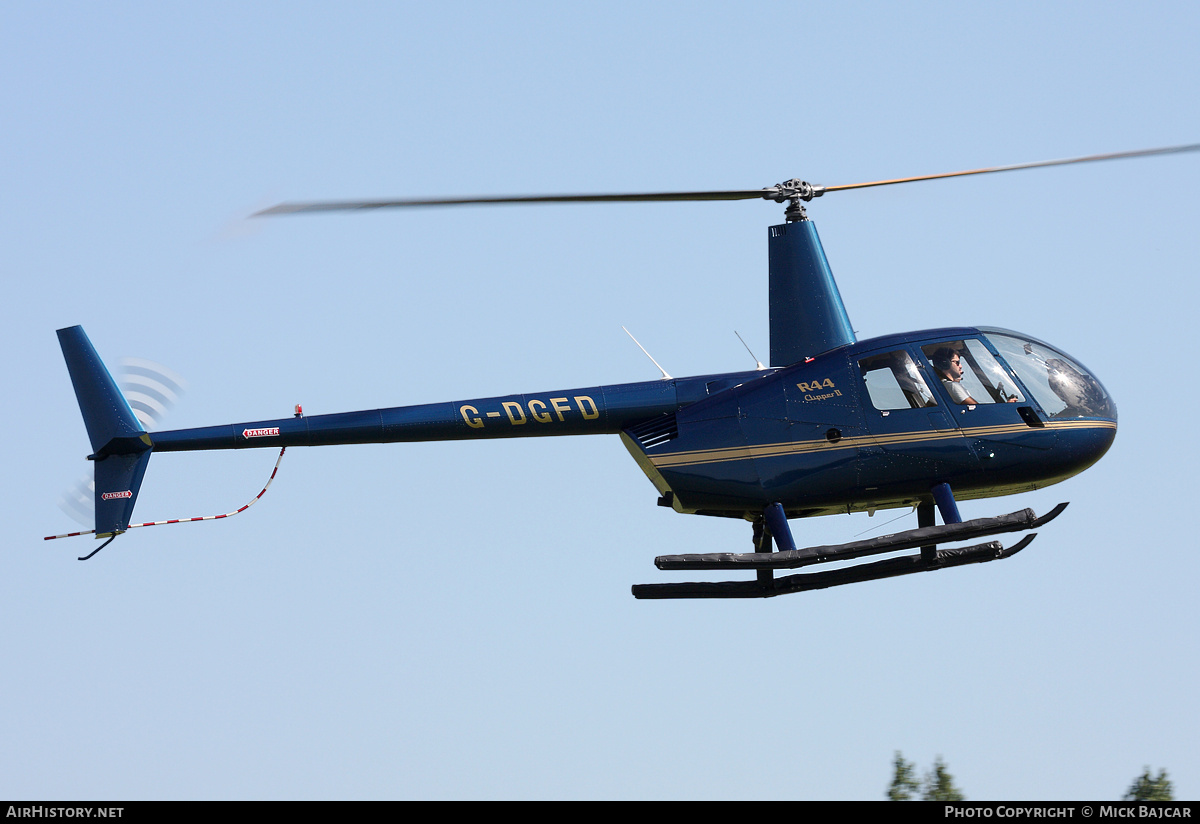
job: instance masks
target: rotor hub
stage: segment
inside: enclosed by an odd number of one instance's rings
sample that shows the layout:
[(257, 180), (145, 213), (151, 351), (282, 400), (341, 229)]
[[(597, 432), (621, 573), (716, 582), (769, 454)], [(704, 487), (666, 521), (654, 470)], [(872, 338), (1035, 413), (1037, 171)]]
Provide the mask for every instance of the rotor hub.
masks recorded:
[(808, 220), (807, 214), (802, 204), (822, 195), (826, 192), (824, 187), (815, 186), (799, 179), (791, 179), (780, 184), (764, 189), (764, 199), (769, 199), (779, 203), (788, 202), (785, 211), (785, 218), (787, 222), (794, 222)]

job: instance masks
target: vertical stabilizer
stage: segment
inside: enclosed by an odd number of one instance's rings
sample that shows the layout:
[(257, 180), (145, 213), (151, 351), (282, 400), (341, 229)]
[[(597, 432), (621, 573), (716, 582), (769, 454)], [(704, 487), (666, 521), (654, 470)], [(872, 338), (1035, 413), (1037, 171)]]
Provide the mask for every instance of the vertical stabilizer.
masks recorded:
[(127, 530), (151, 452), (151, 441), (81, 327), (76, 326), (57, 331), (60, 343), (91, 444), (95, 475), (95, 528), (97, 537), (107, 537)]

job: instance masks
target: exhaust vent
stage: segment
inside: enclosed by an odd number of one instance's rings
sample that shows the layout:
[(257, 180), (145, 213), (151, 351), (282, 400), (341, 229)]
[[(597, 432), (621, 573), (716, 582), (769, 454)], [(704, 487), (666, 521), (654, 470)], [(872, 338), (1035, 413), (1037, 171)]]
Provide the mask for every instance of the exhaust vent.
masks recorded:
[(642, 449), (649, 449), (667, 442), (678, 437), (678, 429), (675, 413), (669, 413), (628, 427), (624, 430), (641, 445)]

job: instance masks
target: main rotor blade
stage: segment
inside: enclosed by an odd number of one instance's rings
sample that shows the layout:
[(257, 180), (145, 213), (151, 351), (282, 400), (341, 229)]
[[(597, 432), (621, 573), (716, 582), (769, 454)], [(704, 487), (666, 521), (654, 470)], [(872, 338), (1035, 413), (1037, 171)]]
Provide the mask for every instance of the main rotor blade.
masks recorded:
[(779, 202), (811, 199), (830, 192), (1007, 171), (1196, 151), (1200, 150), (1200, 143), (1178, 146), (982, 168), (952, 172), (831, 186), (813, 186), (796, 179), (761, 189), (645, 193), (466, 197), (455, 198), (329, 201), (285, 203), (254, 213), (254, 217), (312, 212), (355, 211), (380, 209), (464, 205), (607, 202), (655, 202), (722, 201), (761, 199)]
[(374, 209), (481, 204), (602, 202), (661, 202), (684, 201), (718, 201), (752, 199), (759, 199), (770, 196), (772, 190), (746, 190), (650, 193), (505, 196), (424, 199), (369, 200), (365, 201), (334, 201), (285, 203), (254, 213), (251, 217), (311, 212), (369, 210)]
[(1195, 151), (1200, 150), (1200, 143), (1179, 146), (1095, 155), (1065, 159), (1052, 160), (983, 168), (953, 172), (841, 185), (818, 187), (825, 192), (830, 192), (929, 180), (1043, 167), (1112, 160)]

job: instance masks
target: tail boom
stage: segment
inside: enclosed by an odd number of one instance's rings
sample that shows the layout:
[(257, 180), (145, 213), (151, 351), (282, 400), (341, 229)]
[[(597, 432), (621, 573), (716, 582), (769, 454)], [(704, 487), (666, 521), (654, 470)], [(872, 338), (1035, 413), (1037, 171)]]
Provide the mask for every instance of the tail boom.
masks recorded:
[(324, 415), (278, 419), (151, 433), (153, 449), (158, 452), (274, 447), (456, 440), (619, 433), (630, 424), (673, 411), (706, 395), (705, 377), (592, 387)]

